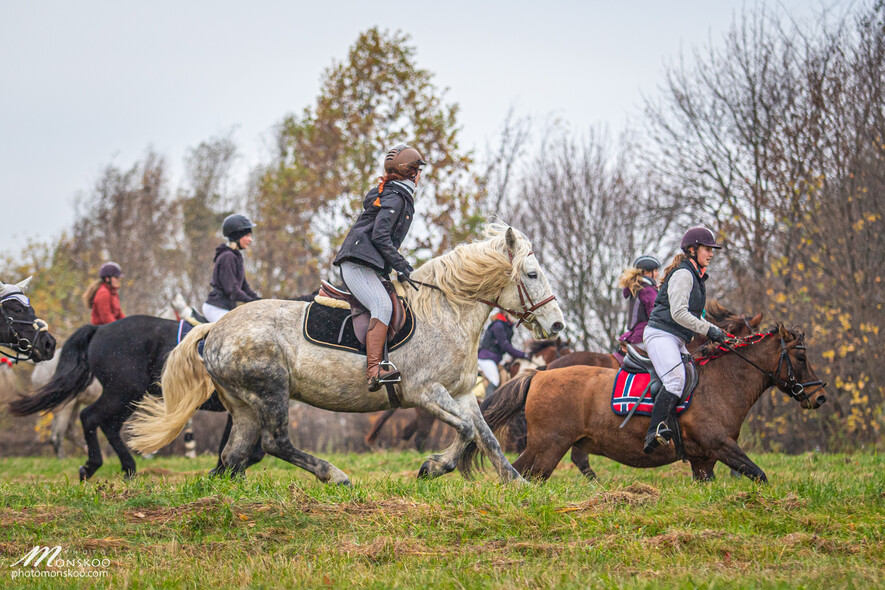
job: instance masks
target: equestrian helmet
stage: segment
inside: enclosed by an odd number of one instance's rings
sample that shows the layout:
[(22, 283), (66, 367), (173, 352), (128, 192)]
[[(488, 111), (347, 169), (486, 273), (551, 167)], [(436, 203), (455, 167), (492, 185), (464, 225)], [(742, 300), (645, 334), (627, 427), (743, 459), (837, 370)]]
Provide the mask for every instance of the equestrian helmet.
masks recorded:
[(400, 144), (388, 151), (384, 161), (384, 168), (385, 174), (397, 174), (406, 178), (414, 178), (420, 170), (426, 163), (418, 150), (405, 144)]
[(634, 267), (640, 269), (644, 271), (653, 271), (660, 268), (661, 264), (659, 260), (654, 257), (650, 255), (643, 255), (636, 259), (636, 260), (633, 264)]
[(712, 231), (704, 227), (695, 227), (688, 230), (682, 238), (681, 247), (682, 251), (687, 251), (690, 246), (705, 246), (716, 249), (720, 249), (723, 247), (716, 243), (715, 237)]
[(113, 277), (121, 277), (125, 276), (122, 271), (120, 265), (115, 262), (107, 262), (100, 268), (99, 275), (101, 279), (105, 279)]
[(222, 233), (229, 241), (236, 241), (250, 233), (255, 226), (246, 216), (239, 214), (232, 214), (225, 218), (222, 225)]

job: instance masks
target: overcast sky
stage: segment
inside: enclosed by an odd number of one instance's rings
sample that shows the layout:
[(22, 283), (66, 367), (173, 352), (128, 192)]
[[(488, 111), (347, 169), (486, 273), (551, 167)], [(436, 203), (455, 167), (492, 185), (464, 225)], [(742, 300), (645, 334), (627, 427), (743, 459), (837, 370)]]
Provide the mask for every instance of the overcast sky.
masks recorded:
[[(168, 158), (177, 185), (186, 149), (231, 130), (241, 151), (240, 174), (263, 158), (269, 129), (287, 113), (298, 112), (315, 102), (323, 69), (344, 58), (359, 33), (373, 26), (405, 31), (416, 48), (418, 65), (435, 73), (438, 88), (447, 88), (446, 100), (461, 105), (462, 146), (481, 150), (491, 140), (511, 105), (518, 113), (541, 117), (554, 114), (579, 131), (601, 123), (616, 132), (640, 112), (642, 94), (654, 95), (666, 63), (710, 41), (717, 43), (745, 2), (727, 0), (486, 2), (481, 0), (436, 2), (233, 1), (0, 1), (0, 199), (4, 229), (0, 233), (0, 247), (6, 251), (29, 239), (52, 240), (73, 223), (75, 195), (90, 191), (103, 168), (110, 163), (127, 169), (151, 147)], [(781, 0), (777, 8), (802, 20), (817, 11), (821, 4), (805, 0)]]

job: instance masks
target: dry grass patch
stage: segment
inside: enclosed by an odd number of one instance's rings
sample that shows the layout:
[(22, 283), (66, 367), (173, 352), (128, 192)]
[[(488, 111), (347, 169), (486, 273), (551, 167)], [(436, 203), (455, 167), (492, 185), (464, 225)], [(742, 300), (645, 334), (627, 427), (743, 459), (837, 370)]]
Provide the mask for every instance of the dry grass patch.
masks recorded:
[(3, 528), (15, 525), (29, 525), (42, 524), (59, 518), (59, 516), (67, 512), (67, 508), (58, 506), (43, 506), (36, 506), (19, 509), (4, 508), (0, 509), (0, 528)]

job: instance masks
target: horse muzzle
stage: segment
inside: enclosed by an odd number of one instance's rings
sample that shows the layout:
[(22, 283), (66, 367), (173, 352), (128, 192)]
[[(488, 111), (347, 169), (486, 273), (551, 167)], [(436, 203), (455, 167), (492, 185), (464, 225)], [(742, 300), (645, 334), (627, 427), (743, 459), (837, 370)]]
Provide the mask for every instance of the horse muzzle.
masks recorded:
[(37, 335), (30, 351), (30, 358), (35, 362), (47, 361), (53, 358), (56, 350), (57, 342), (55, 338), (47, 331), (40, 331)]

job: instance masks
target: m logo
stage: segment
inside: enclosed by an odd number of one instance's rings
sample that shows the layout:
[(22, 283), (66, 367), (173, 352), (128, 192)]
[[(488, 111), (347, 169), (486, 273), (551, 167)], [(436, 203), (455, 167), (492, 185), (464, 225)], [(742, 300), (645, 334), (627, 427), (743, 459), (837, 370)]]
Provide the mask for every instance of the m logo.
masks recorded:
[(9, 567), (14, 567), (20, 564), (24, 567), (25, 566), (31, 565), (31, 561), (36, 557), (36, 561), (33, 562), (32, 567), (37, 567), (45, 558), (46, 560), (45, 566), (51, 567), (52, 561), (58, 556), (62, 549), (59, 545), (52, 548), (48, 547), (35, 546), (35, 547), (23, 557)]

